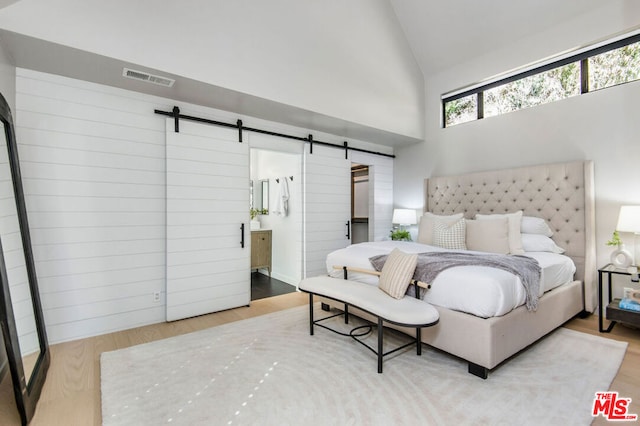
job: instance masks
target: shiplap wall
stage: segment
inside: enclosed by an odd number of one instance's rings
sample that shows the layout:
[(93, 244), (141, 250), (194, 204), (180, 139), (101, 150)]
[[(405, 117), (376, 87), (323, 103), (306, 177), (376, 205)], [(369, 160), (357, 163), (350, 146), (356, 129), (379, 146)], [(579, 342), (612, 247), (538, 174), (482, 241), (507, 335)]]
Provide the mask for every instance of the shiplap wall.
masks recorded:
[[(231, 113), (68, 78), (17, 68), (16, 128), (33, 248), (49, 342), (54, 343), (165, 321), (166, 216), (165, 123), (163, 116), (153, 114), (154, 109), (169, 110), (176, 104), (186, 113), (228, 122), (243, 118), (250, 125), (288, 134), (308, 135), (310, 130), (244, 117)], [(362, 141), (353, 141), (353, 146), (385, 152), (388, 148)], [(342, 138), (318, 133), (316, 138), (340, 144)], [(344, 157), (344, 150), (331, 150), (337, 158)], [(153, 302), (154, 292), (160, 292), (160, 301)], [(389, 224), (383, 226), (385, 235)]]
[[(151, 113), (158, 105), (154, 98), (122, 90), (22, 69), (17, 69), (16, 124), (24, 187), (45, 321), (50, 342), (58, 342), (163, 321), (165, 316), (165, 136), (164, 119)], [(161, 302), (153, 302), (153, 292), (161, 292)]]
[(10, 295), (21, 354), (26, 355), (31, 354), (39, 350), (39, 344), (36, 327), (36, 323), (31, 294), (17, 211), (17, 207), (7, 146), (5, 142), (4, 126), (0, 124), (2, 143), (0, 143), (0, 231), (3, 259), (10, 290)]

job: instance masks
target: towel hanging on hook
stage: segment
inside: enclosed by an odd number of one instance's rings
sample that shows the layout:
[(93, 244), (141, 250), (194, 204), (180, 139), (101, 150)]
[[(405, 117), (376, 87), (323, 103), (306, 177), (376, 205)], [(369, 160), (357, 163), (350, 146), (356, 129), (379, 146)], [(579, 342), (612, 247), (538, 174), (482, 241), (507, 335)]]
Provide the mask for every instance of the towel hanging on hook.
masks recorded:
[(277, 191), (276, 204), (273, 210), (272, 210), (275, 215), (278, 216), (286, 217), (288, 213), (288, 201), (290, 196), (288, 187), (287, 178), (283, 177), (281, 182), (278, 178), (276, 178), (277, 186)]

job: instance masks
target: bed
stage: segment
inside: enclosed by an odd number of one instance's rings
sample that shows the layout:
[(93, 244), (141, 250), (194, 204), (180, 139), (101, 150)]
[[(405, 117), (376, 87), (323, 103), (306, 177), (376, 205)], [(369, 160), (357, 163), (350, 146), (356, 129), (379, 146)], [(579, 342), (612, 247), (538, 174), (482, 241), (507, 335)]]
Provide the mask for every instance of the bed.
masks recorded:
[[(484, 267), (468, 266), (451, 268), (439, 274), (424, 299), (439, 309), (440, 323), (423, 331), (422, 342), (468, 361), (470, 373), (486, 378), (491, 369), (580, 313), (593, 312), (595, 305), (595, 262), (593, 164), (589, 161), (581, 161), (425, 179), (424, 211), (439, 216), (462, 214), (465, 219), (473, 219), (478, 214), (488, 216), (521, 211), (524, 217), (542, 219), (552, 231), (551, 242), (564, 250), (563, 254), (544, 252), (527, 252), (523, 255), (537, 259), (542, 271), (536, 311), (527, 308), (518, 278), (507, 272)], [(333, 266), (345, 266), (360, 269), (373, 269), (369, 261), (370, 256), (388, 254), (395, 246), (404, 252), (417, 253), (442, 250), (434, 246), (417, 243), (384, 241), (350, 246), (327, 255), (327, 267), (330, 275), (339, 276), (342, 271), (334, 271)], [(349, 273), (349, 279), (361, 280), (375, 285), (378, 279), (367, 274)], [(485, 300), (481, 305), (466, 303), (471, 299)], [(443, 292), (444, 287), (454, 292), (455, 296)], [(460, 297), (468, 291), (469, 298)]]

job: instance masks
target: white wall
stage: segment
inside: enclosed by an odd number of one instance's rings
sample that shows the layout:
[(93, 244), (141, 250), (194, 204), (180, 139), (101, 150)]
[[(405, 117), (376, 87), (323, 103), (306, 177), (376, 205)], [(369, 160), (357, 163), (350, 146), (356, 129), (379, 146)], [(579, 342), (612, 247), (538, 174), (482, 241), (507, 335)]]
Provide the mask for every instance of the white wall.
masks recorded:
[(605, 8), (586, 15), (559, 28), (551, 28), (533, 38), (517, 41), (507, 48), (479, 58), (471, 58), (462, 65), (426, 78), (426, 142), (397, 151), (394, 188), (396, 205), (411, 208), (423, 208), (423, 179), (430, 176), (456, 174), (468, 172), (574, 160), (593, 160), (595, 164), (595, 177), (598, 265), (605, 265), (612, 249), (605, 246), (616, 224), (619, 206), (623, 204), (640, 204), (640, 170), (637, 163), (640, 153), (638, 138), (640, 131), (640, 81), (528, 109), (444, 129), (440, 125), (441, 110), (440, 97), (443, 93), (578, 45), (584, 44), (640, 23), (640, 6), (626, 1), (624, 9)]
[(111, 0), (57, 0), (23, 0), (0, 10), (0, 27), (10, 31), (184, 77), (374, 128), (415, 138), (423, 138), (423, 78), (388, 0), (326, 0), (319, 2), (288, 0), (257, 1), (189, 0), (174, 2)]
[[(258, 216), (261, 223), (261, 229), (272, 229), (272, 277), (292, 285), (297, 286), (302, 277), (302, 174), (301, 170), (302, 158), (300, 154), (260, 149), (251, 149), (251, 157), (252, 179), (269, 179), (269, 214)], [(288, 204), (288, 215), (283, 217), (274, 214), (273, 212), (278, 194), (278, 185), (276, 178), (281, 180), (286, 177), (290, 196)], [(255, 135), (251, 135), (250, 144), (253, 144), (253, 140)]]
[[(155, 114), (153, 109), (170, 110), (176, 103), (182, 113), (233, 123), (239, 118), (248, 126), (299, 136), (307, 136), (310, 131), (203, 107), (175, 102), (171, 100), (19, 68), (17, 72), (16, 123), (24, 187), (47, 332), (51, 343), (55, 343), (163, 321), (165, 312), (165, 117)], [(252, 147), (263, 148), (267, 146), (286, 151), (285, 147), (302, 150), (302, 143), (245, 132), (245, 136)], [(358, 141), (350, 141), (348, 145), (388, 153), (389, 148)], [(340, 144), (343, 138), (326, 134), (314, 134), (314, 139)], [(154, 303), (152, 294), (161, 291), (161, 300)]]

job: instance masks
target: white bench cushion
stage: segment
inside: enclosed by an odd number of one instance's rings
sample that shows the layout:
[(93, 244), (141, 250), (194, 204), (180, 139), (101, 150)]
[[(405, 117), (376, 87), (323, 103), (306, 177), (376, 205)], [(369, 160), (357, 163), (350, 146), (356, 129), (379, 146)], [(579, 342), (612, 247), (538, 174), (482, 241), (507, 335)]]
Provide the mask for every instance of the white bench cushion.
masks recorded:
[(422, 300), (407, 296), (401, 299), (395, 299), (384, 292), (376, 286), (355, 281), (346, 280), (324, 276), (303, 279), (297, 287), (302, 291), (328, 297), (362, 309), (387, 321), (414, 327), (431, 325), (438, 321), (439, 313), (433, 306)]

